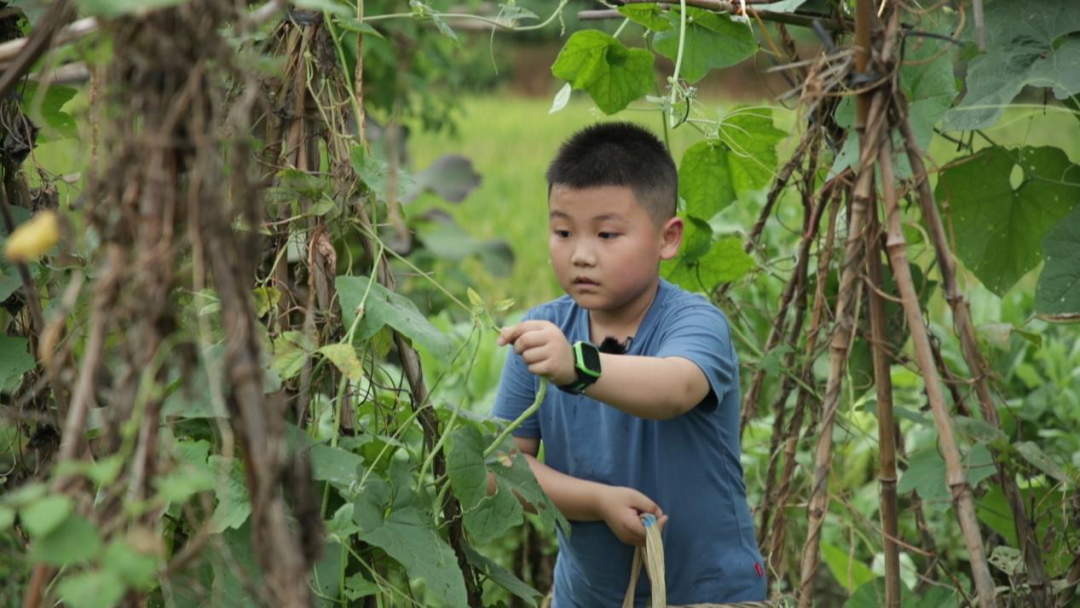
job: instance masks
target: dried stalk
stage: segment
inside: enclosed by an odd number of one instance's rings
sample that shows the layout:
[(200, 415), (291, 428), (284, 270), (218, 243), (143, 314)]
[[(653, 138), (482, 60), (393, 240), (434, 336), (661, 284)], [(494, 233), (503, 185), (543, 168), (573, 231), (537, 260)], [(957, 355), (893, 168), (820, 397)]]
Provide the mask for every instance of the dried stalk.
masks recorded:
[[(923, 216), (933, 242), (947, 300), (952, 311), (955, 328), (960, 339), (961, 349), (972, 375), (976, 393), (984, 420), (995, 428), (1000, 428), (1000, 420), (987, 379), (989, 368), (979, 348), (968, 305), (958, 284), (956, 264), (929, 181), (922, 155), (910, 124), (906, 99), (898, 94), (895, 99), (899, 127), (904, 140), (908, 159), (916, 179), (918, 198)], [(1012, 469), (994, 453), (998, 481), (1001, 485), (1012, 510), (1017, 537), (1020, 541), (1033, 601), (1038, 606), (1052, 606), (1049, 582), (1033, 527), (1029, 519), (1022, 495), (1016, 483)]]
[[(826, 316), (825, 281), (820, 277), (826, 277), (831, 261), (841, 198), (840, 194), (844, 189), (836, 188), (831, 204), (825, 240), (818, 253), (817, 280), (811, 316), (811, 325), (803, 351), (804, 364), (800, 372), (800, 391), (796, 401), (794, 412), (784, 439), (784, 465), (775, 499), (772, 503), (766, 504), (762, 519), (767, 519), (769, 509), (775, 507), (776, 512), (766, 553), (769, 557), (770, 573), (780, 579), (783, 575), (782, 564), (783, 547), (787, 529), (785, 511), (796, 463), (795, 458), (802, 423), (811, 394), (807, 388), (813, 381), (813, 364), (817, 354), (817, 344)], [(765, 550), (767, 542), (760, 542), (760, 546)]]
[(879, 161), (883, 180), (887, 227), (886, 247), (908, 322), (918, 364), (924, 377), (926, 390), (939, 436), (939, 443), (946, 466), (946, 480), (949, 487), (968, 551), (979, 603), (982, 608), (993, 608), (996, 604), (996, 592), (989, 569), (975, 511), (970, 487), (967, 481), (938, 374), (930, 348), (928, 333), (924, 324), (906, 253), (906, 240), (903, 234), (899, 208), (893, 183), (895, 179), (892, 166), (891, 143), (885, 137), (882, 143)]
[[(868, 277), (872, 288), (868, 290), (869, 303), (868, 312), (871, 329), (873, 366), (877, 400), (877, 413), (879, 436), (879, 476), (881, 503), (880, 513), (885, 561), (885, 605), (889, 608), (898, 608), (901, 603), (899, 561), (897, 511), (896, 439), (895, 434), (897, 427), (894, 420), (887, 325), (885, 300), (877, 290), (884, 290), (880, 243), (880, 230), (876, 210), (869, 213), (870, 225), (867, 236), (867, 257)], [(883, 178), (883, 189), (894, 189), (895, 185)]]
[[(814, 580), (819, 560), (820, 537), (828, 509), (828, 477), (832, 459), (832, 430), (840, 401), (840, 394), (854, 330), (854, 314), (861, 292), (860, 272), (864, 250), (864, 229), (865, 215), (873, 193), (873, 164), (882, 136), (885, 112), (885, 91), (880, 88), (857, 96), (857, 125), (861, 154), (858, 176), (853, 192), (846, 246), (837, 301), (836, 324), (831, 344), (830, 368), (822, 410), (821, 423), (815, 449), (815, 460), (808, 512), (808, 533), (802, 556), (798, 598), (800, 608), (808, 608), (813, 605)], [(873, 8), (870, 0), (858, 0), (856, 7), (856, 53), (855, 64), (857, 73), (866, 73), (870, 60), (870, 24)], [(891, 42), (895, 40), (896, 28), (888, 30), (882, 54), (883, 64), (888, 64)]]
[[(783, 367), (787, 370), (791, 370), (795, 364), (798, 341), (802, 334), (807, 304), (806, 294), (808, 281), (810, 252), (811, 246), (817, 238), (821, 218), (830, 199), (832, 187), (824, 188), (815, 205), (811, 194), (804, 195), (804, 203), (807, 207), (804, 222), (804, 231), (797, 256), (798, 260), (793, 278), (796, 284), (795, 306), (796, 316), (789, 334), (788, 342), (792, 348), (785, 358)], [(774, 416), (773, 435), (770, 442), (769, 459), (766, 476), (766, 487), (761, 522), (758, 531), (758, 546), (764, 546), (769, 527), (770, 507), (774, 502), (776, 470), (778, 463), (779, 449), (783, 434), (787, 400), (796, 385), (795, 372), (789, 371), (785, 375), (778, 394), (771, 405)], [(812, 187), (812, 177), (816, 171), (809, 171), (808, 182), (803, 187)]]

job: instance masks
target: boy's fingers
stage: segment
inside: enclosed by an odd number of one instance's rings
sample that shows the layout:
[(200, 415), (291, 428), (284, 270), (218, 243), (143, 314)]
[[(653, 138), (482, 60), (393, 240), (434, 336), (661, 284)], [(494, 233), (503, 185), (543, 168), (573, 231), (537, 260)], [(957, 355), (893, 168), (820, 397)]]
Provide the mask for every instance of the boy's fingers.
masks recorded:
[(536, 320), (531, 320), (522, 322), (512, 327), (503, 329), (500, 333), (499, 344), (502, 345), (515, 342), (522, 334), (554, 325), (550, 321)]
[(523, 354), (525, 351), (546, 345), (548, 340), (544, 333), (534, 330), (532, 331), (527, 331), (520, 335), (514, 342), (515, 351), (519, 354)]

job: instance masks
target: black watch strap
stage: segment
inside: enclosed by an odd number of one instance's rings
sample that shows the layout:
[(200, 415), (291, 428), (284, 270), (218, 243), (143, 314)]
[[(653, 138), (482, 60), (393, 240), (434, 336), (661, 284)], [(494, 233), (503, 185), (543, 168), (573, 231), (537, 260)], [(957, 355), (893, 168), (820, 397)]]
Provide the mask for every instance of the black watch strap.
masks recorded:
[(577, 373), (576, 381), (566, 385), (558, 386), (559, 389), (570, 394), (579, 395), (599, 379), (601, 370), (600, 366), (599, 351), (597, 347), (589, 342), (579, 341), (572, 345), (574, 355), (575, 369)]

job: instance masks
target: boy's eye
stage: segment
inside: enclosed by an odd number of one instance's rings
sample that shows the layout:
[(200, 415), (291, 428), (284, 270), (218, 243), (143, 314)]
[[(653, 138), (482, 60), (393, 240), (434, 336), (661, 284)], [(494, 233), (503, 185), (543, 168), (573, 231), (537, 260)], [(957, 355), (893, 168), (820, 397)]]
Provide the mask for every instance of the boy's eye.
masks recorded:
[(602, 239), (607, 240), (613, 239), (619, 236), (619, 233), (611, 232), (601, 232), (597, 235)]
[(567, 238), (570, 236), (570, 232), (566, 230), (555, 230), (553, 231), (556, 236), (560, 238)]

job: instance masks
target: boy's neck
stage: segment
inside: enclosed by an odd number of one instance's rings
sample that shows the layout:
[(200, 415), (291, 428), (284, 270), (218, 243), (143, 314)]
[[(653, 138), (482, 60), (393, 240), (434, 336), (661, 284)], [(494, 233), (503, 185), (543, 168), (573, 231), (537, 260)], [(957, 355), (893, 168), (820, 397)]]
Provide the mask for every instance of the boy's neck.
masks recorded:
[(593, 343), (599, 344), (603, 339), (609, 336), (621, 341), (634, 336), (656, 297), (659, 290), (659, 279), (657, 279), (637, 297), (618, 309), (609, 311), (589, 311), (590, 339)]

